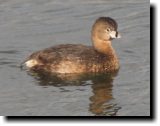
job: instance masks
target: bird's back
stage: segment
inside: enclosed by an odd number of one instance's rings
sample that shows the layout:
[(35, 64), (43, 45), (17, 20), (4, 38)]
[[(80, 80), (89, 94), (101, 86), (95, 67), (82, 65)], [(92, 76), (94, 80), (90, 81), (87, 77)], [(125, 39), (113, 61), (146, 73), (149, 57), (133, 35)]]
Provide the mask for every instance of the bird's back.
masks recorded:
[(29, 56), (29, 57), (26, 62), (26, 65), (30, 63), (34, 63), (31, 65), (30, 65), (32, 70), (38, 71), (39, 70), (43, 70), (48, 72), (57, 73), (70, 73), (97, 72), (103, 72), (108, 71), (107, 69), (111, 70), (111, 63), (106, 55), (103, 54), (96, 51), (93, 47), (89, 46), (80, 45), (72, 44), (63, 44), (65, 45), (60, 45), (48, 48), (41, 51), (36, 52)]

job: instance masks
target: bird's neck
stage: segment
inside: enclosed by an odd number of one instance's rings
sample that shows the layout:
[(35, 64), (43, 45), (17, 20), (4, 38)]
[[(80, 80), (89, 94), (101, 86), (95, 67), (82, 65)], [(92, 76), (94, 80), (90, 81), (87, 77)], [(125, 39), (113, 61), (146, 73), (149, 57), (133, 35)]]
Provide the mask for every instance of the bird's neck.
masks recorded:
[(115, 58), (117, 59), (117, 57), (115, 52), (111, 44), (111, 42), (109, 39), (108, 41), (104, 40), (97, 39), (95, 40), (97, 41), (93, 40), (93, 45), (95, 49), (96, 50), (101, 53), (105, 54), (108, 58), (112, 59), (116, 59)]

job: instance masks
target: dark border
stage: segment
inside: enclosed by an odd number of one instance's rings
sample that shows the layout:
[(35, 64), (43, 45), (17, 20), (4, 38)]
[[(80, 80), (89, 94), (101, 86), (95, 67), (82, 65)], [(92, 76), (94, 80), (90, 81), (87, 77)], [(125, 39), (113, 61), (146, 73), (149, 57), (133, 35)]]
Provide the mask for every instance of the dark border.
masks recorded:
[(151, 23), (150, 30), (150, 66), (150, 116), (6, 116), (5, 119), (7, 121), (20, 121), (18, 122), (25, 121), (56, 121), (61, 122), (63, 121), (68, 122), (73, 121), (71, 122), (78, 121), (98, 121), (112, 121), (116, 119), (116, 120), (121, 121), (131, 120), (142, 121), (153, 121), (155, 118), (155, 86), (155, 69), (156, 65), (154, 61), (155, 61), (156, 51), (155, 48), (155, 28), (156, 21), (155, 23), (155, 17), (156, 7), (153, 5), (151, 5), (150, 8), (150, 25)]
[(153, 5), (151, 5), (150, 10), (150, 35), (151, 35), (150, 38), (150, 115), (153, 120), (155, 117), (155, 110), (156, 106), (155, 99), (156, 99), (155, 94), (156, 93), (155, 86), (155, 78), (156, 80), (155, 76), (156, 77), (155, 75), (156, 61), (156, 55), (155, 51), (156, 53), (156, 47), (155, 49), (156, 44), (155, 39), (156, 35), (155, 31), (156, 19), (155, 14), (156, 16), (156, 7)]
[(95, 122), (100, 121), (104, 122), (102, 121), (108, 121), (106, 122), (113, 121), (135, 121), (133, 120), (138, 121), (153, 121), (153, 118), (150, 116), (7, 116), (9, 117), (5, 117), (6, 121), (19, 122), (27, 121), (32, 122), (36, 122), (34, 121), (41, 122), (46, 121), (63, 122), (73, 122), (82, 121), (87, 122), (85, 121), (89, 122), (87, 121), (91, 122), (89, 121)]

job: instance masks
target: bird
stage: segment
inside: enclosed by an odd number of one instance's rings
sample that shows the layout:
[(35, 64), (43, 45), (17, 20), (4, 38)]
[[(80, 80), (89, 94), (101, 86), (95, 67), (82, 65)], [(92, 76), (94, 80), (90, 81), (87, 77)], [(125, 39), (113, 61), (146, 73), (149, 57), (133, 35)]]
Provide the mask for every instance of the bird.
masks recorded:
[(116, 38), (121, 38), (121, 37), (120, 33), (116, 30), (118, 29), (118, 25), (116, 21), (113, 18), (109, 17), (99, 17), (94, 23), (91, 30), (91, 34), (92, 46), (89, 46), (81, 44), (63, 44), (57, 45), (37, 51), (33, 53), (26, 58), (22, 64), (26, 66), (27, 69), (37, 72), (41, 71), (45, 72), (54, 73), (94, 73), (113, 72), (119, 70), (120, 67), (118, 58), (115, 51), (112, 46), (112, 40)]

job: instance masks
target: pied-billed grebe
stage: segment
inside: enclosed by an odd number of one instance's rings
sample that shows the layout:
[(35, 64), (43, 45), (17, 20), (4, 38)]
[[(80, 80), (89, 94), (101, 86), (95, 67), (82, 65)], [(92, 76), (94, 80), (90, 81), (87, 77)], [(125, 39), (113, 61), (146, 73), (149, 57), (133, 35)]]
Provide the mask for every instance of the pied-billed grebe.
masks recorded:
[(44, 49), (45, 50), (38, 51), (32, 54), (26, 59), (24, 63), (30, 70), (39, 71), (44, 71), (54, 73), (71, 73), (102, 72), (111, 72), (115, 71), (119, 69), (119, 62), (115, 53), (114, 49), (112, 48), (111, 41), (114, 38), (120, 38), (120, 36), (118, 32), (117, 31), (118, 26), (115, 20), (109, 17), (99, 17), (95, 22), (92, 28), (91, 35), (93, 46), (87, 46), (79, 44), (65, 44), (59, 45)]

